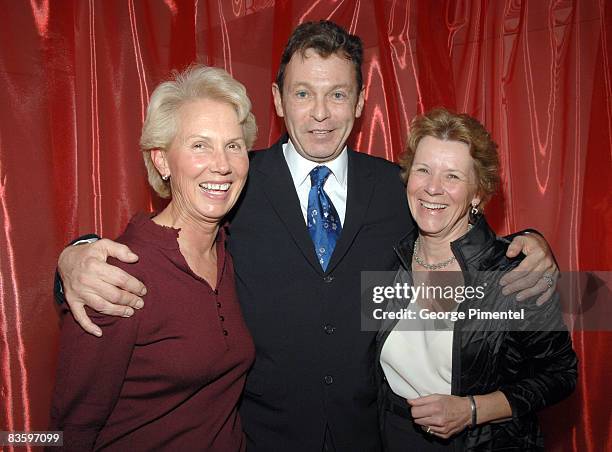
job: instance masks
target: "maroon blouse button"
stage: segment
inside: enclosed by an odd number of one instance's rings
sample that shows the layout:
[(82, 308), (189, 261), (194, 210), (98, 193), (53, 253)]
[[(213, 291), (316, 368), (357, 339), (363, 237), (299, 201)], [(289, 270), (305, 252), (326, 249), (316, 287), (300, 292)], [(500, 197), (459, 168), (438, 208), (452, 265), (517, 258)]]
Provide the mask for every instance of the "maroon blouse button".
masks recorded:
[(221, 306), (221, 303), (219, 302), (216, 303), (218, 308), (222, 307)]
[(220, 315), (222, 316), (219, 316), (219, 318), (223, 323), (224, 319), (224, 316)]
[(223, 335), (226, 336), (228, 335), (228, 331), (227, 330), (223, 330)]

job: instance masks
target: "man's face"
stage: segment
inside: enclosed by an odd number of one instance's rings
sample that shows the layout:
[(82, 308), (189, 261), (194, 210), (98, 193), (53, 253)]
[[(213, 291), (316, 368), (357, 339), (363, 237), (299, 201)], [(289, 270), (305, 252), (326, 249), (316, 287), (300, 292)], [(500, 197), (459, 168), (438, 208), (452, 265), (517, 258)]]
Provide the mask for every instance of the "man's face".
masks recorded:
[(312, 49), (308, 49), (303, 56), (298, 52), (294, 54), (286, 67), (282, 94), (275, 83), (272, 88), (276, 112), (279, 116), (284, 118), (288, 133), (298, 153), (309, 160), (317, 162), (326, 162), (334, 159), (341, 153), (355, 121), (361, 114), (364, 102), (363, 89), (358, 93), (354, 64), (342, 56), (333, 54), (326, 58), (322, 57)]

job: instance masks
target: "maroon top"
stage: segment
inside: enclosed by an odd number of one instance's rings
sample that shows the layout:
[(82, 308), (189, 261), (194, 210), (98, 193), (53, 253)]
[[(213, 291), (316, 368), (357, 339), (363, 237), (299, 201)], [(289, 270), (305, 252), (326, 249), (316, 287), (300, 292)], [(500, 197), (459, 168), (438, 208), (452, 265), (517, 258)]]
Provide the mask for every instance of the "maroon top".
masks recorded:
[(254, 345), (243, 319), (236, 295), (233, 268), (230, 256), (225, 250), (223, 230), (217, 238), (218, 281), (216, 290), (191, 270), (180, 252), (177, 240), (178, 230), (157, 225), (147, 215), (139, 214), (134, 217), (118, 241), (129, 246), (139, 257), (137, 264), (126, 264), (113, 260), (112, 264), (121, 267), (146, 285), (145, 307), (129, 319), (104, 315), (88, 311), (93, 321), (103, 328), (103, 338), (97, 338), (84, 332), (68, 314), (64, 312), (56, 384), (52, 407), (51, 430), (64, 430), (64, 449), (69, 450), (174, 450), (241, 451), (246, 447), (236, 406), (243, 388), (246, 373), (254, 359)]

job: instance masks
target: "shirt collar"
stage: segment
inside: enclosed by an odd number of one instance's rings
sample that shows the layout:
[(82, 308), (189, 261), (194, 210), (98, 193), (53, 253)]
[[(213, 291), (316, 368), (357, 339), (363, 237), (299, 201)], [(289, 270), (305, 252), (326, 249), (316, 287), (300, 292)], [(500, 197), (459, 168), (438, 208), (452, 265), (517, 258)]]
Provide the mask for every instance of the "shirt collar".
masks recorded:
[(308, 181), (309, 175), (313, 168), (320, 165), (325, 165), (330, 169), (332, 174), (343, 188), (346, 188), (348, 161), (348, 153), (346, 145), (342, 151), (334, 160), (323, 163), (314, 162), (307, 159), (298, 153), (295, 148), (290, 139), (283, 146), (283, 153), (293, 179), (295, 185), (297, 188)]

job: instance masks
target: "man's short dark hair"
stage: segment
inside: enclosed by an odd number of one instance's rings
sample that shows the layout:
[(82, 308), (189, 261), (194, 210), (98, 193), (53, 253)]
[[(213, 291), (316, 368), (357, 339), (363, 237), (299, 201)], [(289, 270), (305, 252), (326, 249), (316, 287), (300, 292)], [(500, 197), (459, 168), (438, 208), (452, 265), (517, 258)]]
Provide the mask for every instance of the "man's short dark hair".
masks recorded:
[(285, 69), (294, 54), (298, 51), (303, 56), (308, 49), (313, 49), (322, 57), (326, 58), (333, 54), (338, 54), (353, 63), (355, 69), (358, 93), (362, 90), (363, 80), (361, 69), (363, 58), (363, 49), (361, 40), (358, 36), (349, 34), (345, 29), (330, 21), (323, 20), (314, 22), (305, 22), (295, 28), (283, 52), (276, 82), (282, 95)]

